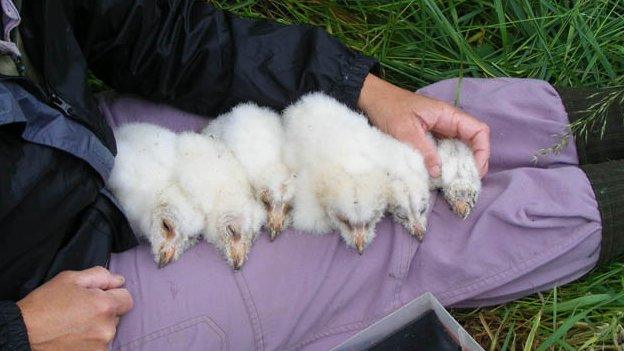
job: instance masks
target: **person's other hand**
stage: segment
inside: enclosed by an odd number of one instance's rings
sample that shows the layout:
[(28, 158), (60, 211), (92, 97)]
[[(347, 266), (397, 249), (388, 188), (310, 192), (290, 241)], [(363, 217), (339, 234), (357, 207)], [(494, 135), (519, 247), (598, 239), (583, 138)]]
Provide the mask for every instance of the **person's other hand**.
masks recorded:
[(27, 330), (32, 350), (107, 350), (107, 346), (115, 335), (119, 317), (132, 309), (133, 301), (127, 290), (121, 288), (124, 282), (123, 277), (112, 273), (102, 267), (95, 267), (82, 271), (68, 271), (62, 272), (49, 281), (33, 291), (17, 303), (21, 311)]
[(439, 137), (458, 138), (470, 146), (474, 153), (481, 178), (487, 173), (490, 155), (489, 126), (448, 103), (427, 97), (398, 87), (369, 73), (365, 80), (358, 101), (358, 107), (366, 113), (372, 124), (388, 134), (402, 141), (410, 144), (422, 153), (429, 173), (433, 177), (438, 177), (440, 173), (440, 160), (434, 143), (426, 135), (427, 130)]

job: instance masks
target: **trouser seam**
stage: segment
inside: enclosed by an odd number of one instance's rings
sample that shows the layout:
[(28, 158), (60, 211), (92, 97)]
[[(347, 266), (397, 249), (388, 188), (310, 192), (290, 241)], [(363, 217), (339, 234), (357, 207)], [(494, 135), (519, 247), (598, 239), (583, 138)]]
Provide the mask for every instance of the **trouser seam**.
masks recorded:
[(234, 274), (236, 283), (239, 291), (243, 299), (244, 304), (250, 320), (254, 337), (255, 350), (265, 350), (262, 327), (258, 311), (250, 291), (248, 287), (245, 279), (242, 273)]

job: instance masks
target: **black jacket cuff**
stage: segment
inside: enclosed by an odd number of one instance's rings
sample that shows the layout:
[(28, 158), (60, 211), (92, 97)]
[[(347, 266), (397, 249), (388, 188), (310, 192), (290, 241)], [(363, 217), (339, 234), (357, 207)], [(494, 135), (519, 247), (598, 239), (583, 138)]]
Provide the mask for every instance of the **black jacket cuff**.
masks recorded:
[(601, 216), (602, 232), (601, 249), (598, 264), (608, 263), (620, 258), (624, 255), (624, 237), (622, 230), (624, 223), (624, 160), (613, 160), (608, 162), (580, 165), (581, 169), (585, 172), (592, 186)]
[(352, 108), (357, 110), (357, 104), (364, 80), (368, 74), (377, 70), (378, 62), (374, 59), (354, 52), (350, 59), (346, 60), (343, 64), (341, 77), (331, 93), (335, 98)]
[(14, 301), (0, 301), (0, 351), (29, 351), (30, 349), (27, 331), (19, 308)]

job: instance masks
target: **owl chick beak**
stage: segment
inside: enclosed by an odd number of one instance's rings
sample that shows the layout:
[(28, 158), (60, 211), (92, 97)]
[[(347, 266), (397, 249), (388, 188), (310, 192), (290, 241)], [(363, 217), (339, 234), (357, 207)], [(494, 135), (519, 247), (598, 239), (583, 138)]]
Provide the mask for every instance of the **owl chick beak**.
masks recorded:
[(162, 247), (159, 251), (158, 267), (159, 269), (164, 267), (165, 266), (170, 263), (175, 255), (176, 249), (174, 245), (171, 245), (167, 247)]
[(239, 270), (245, 262), (247, 257), (247, 250), (246, 246), (240, 241), (233, 241), (230, 246), (230, 254), (231, 264), (234, 270)]
[(470, 213), (472, 208), (471, 204), (467, 202), (459, 200), (451, 202), (451, 207), (454, 213), (458, 216), (463, 219), (466, 219)]
[(357, 250), (360, 255), (362, 255), (365, 247), (366, 229), (364, 225), (362, 224), (358, 224), (360, 225), (353, 226), (352, 233), (354, 239), (354, 243)]
[(422, 242), (423, 240), (426, 229), (425, 228), (421, 223), (417, 222), (416, 223), (412, 223), (409, 228), (409, 230), (410, 234), (416, 238), (419, 242)]
[(269, 231), (271, 241), (275, 239), (285, 228), (285, 223), (288, 210), (288, 205), (284, 203), (277, 203), (270, 206), (267, 212), (267, 227)]
[(227, 226), (227, 230), (229, 241), (229, 250), (227, 254), (227, 257), (234, 270), (239, 270), (246, 261), (247, 255), (249, 248), (242, 238), (240, 231), (235, 227), (231, 225)]

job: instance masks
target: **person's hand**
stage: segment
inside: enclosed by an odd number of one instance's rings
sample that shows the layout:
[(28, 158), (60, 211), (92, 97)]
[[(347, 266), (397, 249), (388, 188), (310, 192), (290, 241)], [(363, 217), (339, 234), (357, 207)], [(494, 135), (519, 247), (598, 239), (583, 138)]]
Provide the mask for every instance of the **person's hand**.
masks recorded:
[(474, 153), (481, 178), (487, 173), (490, 155), (489, 126), (448, 103), (437, 100), (400, 88), (370, 74), (365, 79), (358, 102), (358, 107), (366, 113), (372, 124), (388, 134), (400, 140), (408, 143), (421, 152), (430, 175), (437, 178), (440, 174), (440, 160), (435, 146), (432, 140), (425, 135), (428, 130), (438, 137), (458, 138), (470, 146)]
[(133, 301), (127, 290), (120, 288), (124, 282), (123, 277), (112, 273), (100, 266), (82, 271), (66, 271), (59, 274), (49, 281), (33, 291), (17, 303), (21, 311), (26, 327), (32, 350), (107, 350), (108, 343), (113, 339), (120, 316), (132, 309)]

